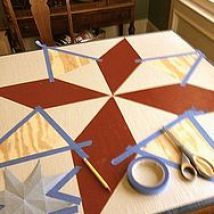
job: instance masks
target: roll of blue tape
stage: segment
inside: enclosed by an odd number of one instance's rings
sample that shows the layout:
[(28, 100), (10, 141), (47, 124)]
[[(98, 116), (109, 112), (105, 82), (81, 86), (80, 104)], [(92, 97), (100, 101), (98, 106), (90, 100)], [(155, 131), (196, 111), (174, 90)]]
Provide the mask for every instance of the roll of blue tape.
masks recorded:
[(158, 159), (158, 158), (153, 157), (149, 157), (143, 156), (145, 157), (141, 157), (134, 159), (130, 164), (129, 163), (127, 175), (128, 173), (128, 179), (133, 188), (142, 193), (147, 194), (156, 194), (160, 192), (166, 187), (169, 180), (169, 173), (168, 169), (165, 164)]

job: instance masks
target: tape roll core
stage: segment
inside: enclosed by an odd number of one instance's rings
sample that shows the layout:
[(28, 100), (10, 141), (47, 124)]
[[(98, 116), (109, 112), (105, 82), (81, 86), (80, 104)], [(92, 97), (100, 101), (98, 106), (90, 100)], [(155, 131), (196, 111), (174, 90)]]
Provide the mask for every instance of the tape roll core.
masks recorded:
[(131, 185), (137, 190), (142, 193), (147, 194), (155, 194), (161, 192), (166, 186), (168, 182), (169, 178), (169, 172), (165, 164), (160, 161), (159, 159), (152, 157), (139, 157), (131, 162), (128, 168), (128, 179)]

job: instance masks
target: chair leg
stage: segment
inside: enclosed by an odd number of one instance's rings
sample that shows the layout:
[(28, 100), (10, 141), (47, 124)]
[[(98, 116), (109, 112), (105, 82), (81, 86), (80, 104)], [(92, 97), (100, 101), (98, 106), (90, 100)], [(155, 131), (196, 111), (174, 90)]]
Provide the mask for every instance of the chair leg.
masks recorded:
[(68, 17), (68, 26), (69, 24), (68, 29), (72, 42), (74, 42), (74, 37), (73, 22), (72, 15), (71, 6), (71, 2), (70, 0), (66, 0), (67, 15)]

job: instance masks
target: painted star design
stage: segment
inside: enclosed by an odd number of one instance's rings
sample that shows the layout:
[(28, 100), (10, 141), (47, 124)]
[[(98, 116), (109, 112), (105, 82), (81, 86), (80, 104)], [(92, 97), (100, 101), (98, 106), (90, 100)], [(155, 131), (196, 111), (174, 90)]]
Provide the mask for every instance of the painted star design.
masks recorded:
[[(110, 185), (112, 190), (114, 190), (124, 175), (130, 160), (134, 157), (131, 157), (119, 165), (116, 170), (111, 164), (111, 160), (123, 152), (128, 145), (135, 145), (136, 143), (122, 114), (115, 100), (114, 96), (112, 96), (78, 137), (75, 141), (81, 142), (90, 138), (93, 142), (93, 146), (86, 151), (89, 155), (91, 161), (101, 175), (105, 175), (107, 181)], [(34, 107), (39, 105), (45, 108), (53, 107), (90, 99), (107, 96), (101, 93), (55, 79), (55, 82), (51, 83), (45, 80), (0, 88), (0, 96), (13, 100), (27, 106)], [(117, 96), (146, 105), (151, 106), (176, 114), (182, 113), (193, 106), (197, 108), (209, 111), (214, 110), (214, 105), (212, 101), (214, 97), (214, 92), (193, 85), (184, 87), (177, 84), (173, 85), (160, 87), (120, 94), (117, 94)], [(118, 89), (134, 71), (139, 66), (134, 61), (140, 58), (139, 56), (126, 39), (124, 39), (102, 56), (98, 65), (113, 95)], [(100, 213), (108, 200), (112, 195), (105, 191), (86, 167), (81, 173), (77, 175), (80, 190), (83, 201), (84, 211), (91, 214)], [(74, 152), (73, 155), (75, 165), (81, 165), (82, 161)], [(26, 97), (36, 97), (35, 99), (26, 99)], [(99, 200), (94, 200), (94, 198), (99, 198)], [(179, 97), (176, 100), (175, 95)]]
[(41, 171), (41, 166), (39, 161), (31, 173), (23, 183), (19, 180), (16, 177), (9, 169), (5, 169), (4, 172), (5, 187), (5, 191), (0, 192), (0, 202), (3, 206), (0, 213), (5, 214), (43, 214), (52, 213), (58, 210), (64, 209), (72, 206), (72, 204), (68, 202), (48, 197), (46, 194), (63, 176), (56, 176), (47, 178), (43, 178)]

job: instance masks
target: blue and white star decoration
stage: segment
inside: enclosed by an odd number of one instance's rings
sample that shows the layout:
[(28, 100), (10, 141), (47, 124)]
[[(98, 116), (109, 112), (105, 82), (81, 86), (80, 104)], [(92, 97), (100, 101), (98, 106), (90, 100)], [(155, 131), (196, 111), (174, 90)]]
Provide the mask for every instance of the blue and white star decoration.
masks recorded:
[(26, 180), (22, 183), (9, 169), (5, 168), (4, 172), (5, 190), (0, 193), (0, 213), (3, 214), (65, 214), (78, 213), (78, 207), (82, 200), (78, 197), (62, 193), (60, 189), (78, 173), (80, 169), (78, 166), (74, 167), (69, 173), (62, 175), (58, 175), (50, 177), (42, 177), (41, 165), (39, 160), (31, 173)]

